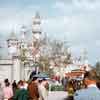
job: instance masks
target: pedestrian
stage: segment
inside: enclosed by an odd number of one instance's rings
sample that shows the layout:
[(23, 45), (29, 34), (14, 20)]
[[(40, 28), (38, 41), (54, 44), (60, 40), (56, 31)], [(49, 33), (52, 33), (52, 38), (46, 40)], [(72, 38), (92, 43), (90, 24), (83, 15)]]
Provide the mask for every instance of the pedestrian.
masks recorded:
[(39, 96), (38, 83), (37, 77), (33, 77), (32, 81), (28, 86), (28, 88), (30, 100), (39, 100)]
[(67, 100), (75, 100), (73, 99), (74, 93), (74, 88), (72, 82), (73, 81), (69, 81), (67, 86), (67, 90), (68, 94)]
[(95, 79), (93, 75), (92, 77), (92, 73), (90, 72), (89, 71), (85, 77), (84, 82), (87, 88), (79, 90), (80, 91), (76, 91), (74, 98), (76, 100), (100, 100), (100, 91), (97, 87), (96, 84), (96, 80), (93, 79)]
[(48, 86), (49, 88), (48, 83), (46, 79), (43, 79), (40, 84), (39, 87), (40, 100), (48, 100), (48, 91), (49, 89), (48, 90)]
[(11, 86), (10, 85), (9, 81), (5, 81), (5, 87), (3, 88), (4, 96), (4, 100), (12, 100), (13, 95), (13, 91)]
[(24, 89), (26, 89), (27, 91), (28, 87), (28, 82), (24, 81), (23, 83), (24, 85)]
[(44, 99), (42, 97), (42, 88), (41, 90), (42, 83), (42, 79), (39, 79), (38, 82), (38, 86), (39, 96), (39, 100), (40, 100)]
[(100, 91), (100, 81), (96, 81), (98, 82), (96, 84)]
[(3, 89), (1, 83), (0, 84), (0, 100), (4, 100), (4, 96)]
[(19, 81), (18, 83), (18, 87), (13, 98), (13, 100), (29, 100), (29, 93), (27, 89), (25, 88), (24, 87), (23, 81)]
[(14, 80), (12, 84), (13, 94), (14, 96), (17, 88), (16, 80)]
[(63, 77), (62, 80), (62, 84), (64, 87), (64, 91), (66, 91), (67, 84), (68, 82), (68, 78), (67, 77)]

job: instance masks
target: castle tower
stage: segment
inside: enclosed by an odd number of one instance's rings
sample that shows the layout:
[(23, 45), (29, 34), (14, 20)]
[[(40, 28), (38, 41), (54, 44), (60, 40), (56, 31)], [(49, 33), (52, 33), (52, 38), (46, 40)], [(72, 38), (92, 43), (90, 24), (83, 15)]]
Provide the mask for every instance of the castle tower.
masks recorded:
[(10, 58), (11, 56), (12, 65), (13, 63), (12, 68), (12, 78), (13, 76), (12, 80), (16, 80), (16, 81), (20, 80), (20, 61), (18, 55), (19, 57), (18, 53), (19, 47), (19, 42), (14, 32), (11, 32), (9, 39), (7, 40), (8, 48), (8, 53)]
[(83, 50), (82, 48), (81, 55), (81, 60), (83, 64), (88, 64), (88, 53), (86, 48), (84, 48)]
[(80, 60), (83, 65), (85, 70), (87, 71), (91, 70), (91, 66), (90, 68), (88, 58), (88, 53), (86, 48), (84, 48), (81, 53), (81, 55)]
[(21, 28), (21, 39), (24, 40), (25, 40), (26, 31), (26, 27), (23, 25)]
[(26, 28), (27, 27), (23, 26), (21, 28), (21, 37), (20, 46), (21, 50), (23, 48), (27, 48), (27, 47), (26, 39), (27, 41), (26, 36), (27, 31), (26, 33)]
[(41, 44), (42, 38), (41, 34), (42, 36), (41, 27), (41, 20), (40, 16), (38, 12), (37, 11), (33, 19), (32, 30), (33, 35), (33, 39), (32, 42), (33, 40), (32, 46), (33, 44), (33, 53), (34, 59), (38, 54), (39, 56), (39, 53), (40, 49), (39, 51)]
[(38, 11), (33, 19), (32, 31), (33, 35), (33, 39), (34, 41), (37, 40), (39, 41), (41, 36), (41, 32), (42, 34), (41, 29), (41, 19), (39, 14)]
[(8, 54), (11, 56), (16, 56), (17, 55), (18, 45), (18, 40), (14, 32), (12, 31), (8, 40), (7, 39), (8, 50)]

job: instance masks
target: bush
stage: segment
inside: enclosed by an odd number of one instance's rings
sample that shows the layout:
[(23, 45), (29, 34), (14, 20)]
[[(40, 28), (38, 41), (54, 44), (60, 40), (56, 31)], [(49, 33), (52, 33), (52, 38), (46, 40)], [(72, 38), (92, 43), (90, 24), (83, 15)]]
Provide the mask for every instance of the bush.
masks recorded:
[(51, 91), (64, 91), (64, 87), (62, 85), (58, 86), (60, 85), (52, 85), (51, 87)]

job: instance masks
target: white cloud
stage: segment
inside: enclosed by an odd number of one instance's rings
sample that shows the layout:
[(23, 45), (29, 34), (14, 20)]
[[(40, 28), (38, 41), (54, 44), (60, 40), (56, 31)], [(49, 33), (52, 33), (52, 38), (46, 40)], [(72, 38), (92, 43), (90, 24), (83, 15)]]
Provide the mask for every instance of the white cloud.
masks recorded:
[(19, 32), (22, 25), (25, 25), (30, 27), (31, 23), (32, 25), (32, 19), (33, 21), (32, 17), (34, 16), (36, 10), (37, 12), (39, 8), (38, 6), (28, 6), (28, 7), (24, 9), (20, 9), (16, 7), (14, 8), (15, 7), (11, 8), (13, 7), (9, 8), (0, 8), (0, 13), (1, 11), (0, 16), (0, 34), (4, 33), (4, 35), (5, 35), (9, 34), (13, 29), (16, 33)]
[(90, 13), (92, 11), (93, 12), (94, 10), (94, 12), (99, 9), (100, 9), (100, 0), (60, 0), (56, 1), (56, 2), (53, 6), (53, 8), (56, 8), (60, 10), (65, 13), (65, 12), (76, 11), (77, 10), (79, 12), (85, 12), (83, 11)]
[(84, 15), (80, 16), (71, 16), (73, 17), (67, 16), (63, 16), (50, 18), (44, 19), (43, 24), (43, 30), (50, 34), (57, 36), (61, 38), (63, 38), (65, 35), (68, 40), (74, 42), (72, 41), (77, 42), (88, 42), (93, 40), (93, 41), (99, 37), (97, 37), (98, 33), (98, 32), (96, 32), (97, 30), (97, 28), (99, 32), (100, 31), (99, 29), (98, 29), (99, 22), (98, 24), (96, 18), (97, 17), (91, 16), (91, 17), (86, 15), (82, 16)]
[[(80, 48), (81, 49), (85, 47), (89, 50), (89, 60), (94, 61), (95, 61), (96, 58), (99, 58), (100, 55), (98, 55), (98, 51), (100, 50), (99, 47), (100, 33), (99, 35), (100, 29), (99, 25), (100, 21), (99, 19), (100, 17), (100, 0), (70, 0), (73, 1), (69, 3), (66, 1), (70, 1), (68, 0), (57, 0), (55, 4), (53, 6), (57, 11), (62, 12), (63, 12), (63, 14), (61, 13), (67, 20), (68, 18), (68, 22), (70, 23), (66, 23), (66, 29), (64, 26), (64, 30), (65, 28), (67, 35), (68, 33), (68, 40), (71, 41), (72, 50), (74, 54), (79, 55)], [(61, 26), (63, 27), (63, 23)]]

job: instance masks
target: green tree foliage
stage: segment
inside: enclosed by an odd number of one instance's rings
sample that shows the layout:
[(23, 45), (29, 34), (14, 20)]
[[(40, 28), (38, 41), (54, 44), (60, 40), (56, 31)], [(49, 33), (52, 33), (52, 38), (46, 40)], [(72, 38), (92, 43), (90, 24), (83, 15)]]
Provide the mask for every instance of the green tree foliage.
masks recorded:
[(21, 51), (20, 58), (23, 63), (25, 61), (27, 57), (26, 56), (26, 49), (21, 49)]
[(100, 77), (100, 62), (97, 62), (96, 64), (96, 68), (97, 76)]
[(72, 62), (71, 58), (71, 54), (67, 54), (67, 55), (64, 61), (65, 64), (71, 64)]
[(49, 61), (48, 57), (44, 56), (46, 57), (41, 56), (40, 59), (40, 61), (39, 61), (42, 67), (43, 72), (44, 71), (48, 71)]

